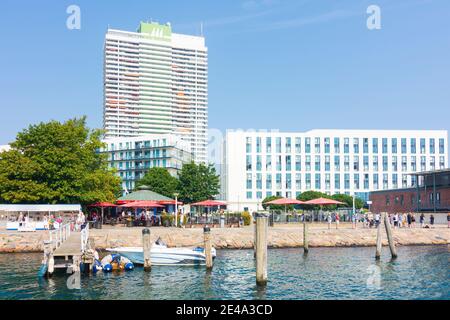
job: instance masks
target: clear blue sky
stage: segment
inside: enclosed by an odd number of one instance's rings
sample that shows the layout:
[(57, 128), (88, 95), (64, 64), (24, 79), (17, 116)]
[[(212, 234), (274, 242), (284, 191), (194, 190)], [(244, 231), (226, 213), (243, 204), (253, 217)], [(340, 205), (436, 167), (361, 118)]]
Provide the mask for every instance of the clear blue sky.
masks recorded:
[[(104, 35), (108, 26), (120, 29), (135, 31), (140, 21), (153, 19), (162, 23), (171, 22), (173, 31), (178, 33), (199, 34), (202, 21), (209, 53), (209, 127), (223, 130), (230, 128), (278, 129), (289, 131), (299, 131), (318, 128), (425, 129), (450, 129), (450, 0), (357, 0), (353, 1), (317, 0), (242, 0), (116, 1), (52, 0), (40, 1), (2, 0), (0, 6), (0, 109), (0, 145), (13, 140), (17, 132), (31, 123), (53, 119), (62, 120), (87, 114), (90, 127), (102, 127), (102, 54)], [(370, 32), (366, 27), (366, 9), (371, 4), (380, 5), (382, 12), (382, 30)], [(81, 7), (81, 31), (66, 29), (66, 9), (71, 3)]]

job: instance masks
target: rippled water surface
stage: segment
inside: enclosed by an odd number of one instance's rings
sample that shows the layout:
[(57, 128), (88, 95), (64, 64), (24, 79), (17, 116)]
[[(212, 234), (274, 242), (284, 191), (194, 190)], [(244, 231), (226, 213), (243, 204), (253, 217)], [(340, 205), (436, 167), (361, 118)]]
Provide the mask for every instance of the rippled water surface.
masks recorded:
[(56, 274), (50, 279), (39, 279), (37, 274), (42, 254), (0, 254), (0, 299), (193, 299), (445, 299), (450, 300), (450, 273), (449, 262), (450, 254), (447, 246), (423, 246), (419, 247), (398, 247), (399, 257), (391, 262), (388, 249), (384, 248), (383, 256), (380, 262), (375, 262), (374, 257), (375, 248), (311, 248), (308, 256), (304, 256), (302, 249), (269, 249), (268, 269), (269, 282), (265, 289), (258, 288), (255, 284), (255, 266), (252, 250), (220, 250), (211, 274), (202, 267), (162, 267), (154, 266), (151, 273), (145, 273), (140, 267), (131, 272), (107, 274), (100, 273), (94, 276), (81, 276), (81, 290), (69, 290), (66, 285), (67, 276), (63, 274)]

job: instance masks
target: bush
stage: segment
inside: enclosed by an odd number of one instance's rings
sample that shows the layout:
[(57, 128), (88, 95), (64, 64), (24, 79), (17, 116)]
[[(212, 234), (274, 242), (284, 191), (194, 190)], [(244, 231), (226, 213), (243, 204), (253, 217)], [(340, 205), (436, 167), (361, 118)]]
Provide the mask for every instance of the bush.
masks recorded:
[(167, 225), (166, 224), (166, 220), (169, 226), (173, 225), (174, 217), (173, 215), (167, 213), (163, 213), (161, 216), (161, 221), (163, 226)]
[(242, 215), (241, 215), (244, 221), (244, 225), (246, 226), (250, 225), (251, 221), (251, 217), (250, 213), (246, 211), (247, 212), (243, 212)]

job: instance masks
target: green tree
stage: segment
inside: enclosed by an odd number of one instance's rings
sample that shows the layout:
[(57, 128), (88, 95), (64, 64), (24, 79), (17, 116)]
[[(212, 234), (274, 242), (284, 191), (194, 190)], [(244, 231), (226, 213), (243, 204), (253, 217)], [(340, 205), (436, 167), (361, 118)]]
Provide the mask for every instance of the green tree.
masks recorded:
[(178, 185), (179, 199), (185, 203), (191, 203), (214, 198), (219, 192), (219, 177), (216, 173), (216, 171), (212, 164), (206, 165), (192, 162), (183, 165), (182, 169), (179, 174), (179, 183)]
[(178, 179), (170, 174), (167, 169), (158, 167), (152, 167), (144, 176), (144, 177), (137, 182), (137, 187), (144, 185), (148, 186), (151, 190), (160, 194), (168, 197), (173, 198), (174, 194), (177, 190), (178, 184)]
[(303, 201), (307, 201), (312, 200), (318, 198), (331, 198), (330, 196), (324, 193), (317, 191), (307, 191), (302, 193), (297, 196), (297, 200)]
[(115, 176), (113, 171), (108, 168), (107, 156), (98, 152), (103, 145), (100, 139), (101, 135), (101, 130), (89, 130), (86, 126), (86, 117), (79, 119), (72, 119), (62, 123), (54, 121), (32, 125), (18, 134), (15, 141), (11, 144), (11, 150), (0, 154), (0, 201), (7, 203), (75, 203), (86, 204), (98, 201), (114, 201), (120, 193), (120, 178)]
[[(345, 203), (347, 207), (353, 207), (353, 197), (349, 195), (343, 194), (336, 194), (332, 196), (332, 200), (333, 199), (337, 201), (343, 202)], [(364, 207), (364, 201), (359, 198), (356, 197), (355, 200), (355, 205), (356, 209), (360, 209)]]

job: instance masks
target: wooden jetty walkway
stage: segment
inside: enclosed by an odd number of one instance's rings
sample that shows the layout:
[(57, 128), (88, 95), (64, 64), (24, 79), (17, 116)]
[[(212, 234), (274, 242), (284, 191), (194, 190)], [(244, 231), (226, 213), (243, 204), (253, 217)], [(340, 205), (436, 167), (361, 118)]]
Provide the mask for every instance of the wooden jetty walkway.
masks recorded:
[(56, 269), (66, 269), (67, 273), (71, 273), (80, 271), (80, 262), (82, 261), (89, 246), (89, 225), (87, 224), (80, 232), (72, 231), (70, 224), (61, 225), (58, 230), (53, 230), (49, 231), (49, 240), (44, 241), (44, 258), (42, 264), (41, 271), (42, 275), (51, 276)]

